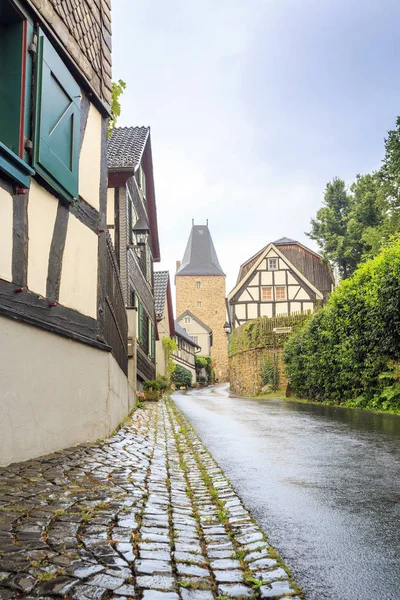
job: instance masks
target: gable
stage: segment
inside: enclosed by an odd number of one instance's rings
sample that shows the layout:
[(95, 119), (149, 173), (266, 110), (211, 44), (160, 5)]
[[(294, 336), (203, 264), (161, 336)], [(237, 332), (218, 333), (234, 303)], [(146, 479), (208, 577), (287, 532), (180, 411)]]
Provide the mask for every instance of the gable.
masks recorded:
[[(293, 275), (300, 285), (300, 281), (315, 294), (316, 298), (323, 299), (323, 293), (312, 284), (291, 262), (286, 256), (281, 253), (280, 248), (274, 246), (274, 244), (269, 244), (262, 253), (249, 271), (242, 280), (228, 295), (228, 301), (239, 301), (239, 296), (244, 292), (247, 287), (250, 287), (251, 280), (254, 285), (272, 285), (272, 280), (275, 284), (275, 273), (283, 271), (291, 271)], [(279, 275), (281, 283), (286, 283), (286, 274), (284, 281), (283, 275)], [(270, 263), (271, 258), (274, 262), (274, 269)], [(277, 286), (280, 283), (276, 282)]]

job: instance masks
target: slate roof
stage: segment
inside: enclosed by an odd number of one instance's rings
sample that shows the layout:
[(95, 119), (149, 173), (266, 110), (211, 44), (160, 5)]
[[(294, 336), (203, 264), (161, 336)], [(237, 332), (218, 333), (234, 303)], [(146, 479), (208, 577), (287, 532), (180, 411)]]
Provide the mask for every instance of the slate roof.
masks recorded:
[(292, 239), (285, 237), (283, 237), (273, 242), (274, 245), (287, 244), (298, 244), (298, 242)]
[(155, 311), (157, 320), (161, 320), (163, 318), (164, 314), (166, 299), (167, 288), (169, 279), (169, 271), (159, 271), (154, 273), (154, 289)]
[(202, 348), (197, 344), (195, 343), (193, 339), (180, 324), (176, 321), (175, 322), (175, 331), (176, 335), (182, 338), (187, 342), (194, 347), (198, 348)]
[(142, 126), (140, 127), (118, 127), (114, 129), (108, 141), (107, 148), (107, 164), (109, 169), (129, 167), (135, 168), (139, 165), (150, 131), (149, 127)]
[(225, 275), (219, 263), (208, 225), (193, 225), (181, 265), (175, 276), (193, 275), (204, 276), (210, 275), (215, 276)]

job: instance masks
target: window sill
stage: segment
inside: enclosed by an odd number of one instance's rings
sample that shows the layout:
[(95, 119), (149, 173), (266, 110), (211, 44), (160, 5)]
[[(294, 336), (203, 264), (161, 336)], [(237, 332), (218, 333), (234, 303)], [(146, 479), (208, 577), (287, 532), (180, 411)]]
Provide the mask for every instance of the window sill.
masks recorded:
[(0, 170), (10, 177), (24, 188), (30, 188), (30, 177), (34, 175), (35, 171), (15, 154), (0, 141)]

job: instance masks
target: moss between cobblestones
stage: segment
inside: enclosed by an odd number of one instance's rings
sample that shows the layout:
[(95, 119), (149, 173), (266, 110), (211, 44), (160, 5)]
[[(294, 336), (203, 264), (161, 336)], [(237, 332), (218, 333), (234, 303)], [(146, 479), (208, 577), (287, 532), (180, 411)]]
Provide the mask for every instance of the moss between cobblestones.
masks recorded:
[[(219, 497), (218, 490), (214, 487), (212, 479), (201, 460), (199, 454), (193, 445), (192, 440), (188, 433), (188, 428), (197, 439), (197, 435), (193, 427), (182, 414), (170, 398), (167, 403), (169, 408), (173, 411), (176, 420), (180, 426), (179, 433), (183, 435), (195, 459), (201, 474), (203, 481), (207, 487), (217, 509), (217, 516), (220, 522), (224, 526), (228, 536), (233, 543), (236, 559), (239, 561), (244, 574), (244, 579), (254, 590), (255, 596), (259, 596), (259, 589), (262, 585), (266, 585), (265, 581), (256, 579), (245, 560), (246, 553), (237, 542), (234, 532), (230, 528), (228, 516), (225, 506), (225, 502)], [(291, 571), (286, 565), (275, 548), (268, 546), (268, 553), (270, 557), (275, 559), (277, 563), (287, 574), (293, 590), (300, 598), (304, 598), (304, 592), (294, 581)], [(208, 449), (204, 450), (215, 463), (215, 460)], [(248, 513), (253, 523), (258, 526), (255, 520), (250, 513)], [(225, 475), (224, 476), (227, 482), (233, 490), (233, 486)], [(187, 468), (182, 460), (182, 467), (186, 473)], [(267, 541), (267, 536), (263, 534), (263, 541)], [(180, 446), (177, 439), (177, 446), (179, 452)], [(222, 596), (216, 596), (221, 600), (225, 597)], [(280, 578), (275, 581), (283, 580)], [(260, 549), (264, 549), (263, 545)]]

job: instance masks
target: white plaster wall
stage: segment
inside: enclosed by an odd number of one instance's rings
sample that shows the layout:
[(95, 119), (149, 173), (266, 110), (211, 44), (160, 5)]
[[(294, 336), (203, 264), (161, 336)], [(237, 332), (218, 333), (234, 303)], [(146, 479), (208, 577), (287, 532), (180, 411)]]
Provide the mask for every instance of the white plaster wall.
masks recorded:
[(292, 302), (290, 303), (291, 313), (297, 312), (301, 312), (301, 308), (302, 306), (300, 302)]
[(275, 284), (278, 285), (285, 285), (286, 283), (286, 275), (285, 271), (275, 271)]
[(272, 272), (262, 272), (261, 275), (261, 285), (272, 285)]
[(239, 320), (247, 318), (246, 317), (246, 312), (245, 305), (243, 304), (237, 304), (235, 307), (235, 312), (236, 316)]
[(309, 300), (310, 298), (309, 294), (308, 294), (304, 288), (301, 288), (297, 296), (296, 300)]
[(98, 254), (98, 236), (71, 214), (69, 218), (66, 241), (63, 258), (59, 300), (60, 304), (67, 306), (93, 318), (97, 318), (97, 288)]
[(271, 303), (262, 303), (260, 306), (260, 314), (261, 316), (265, 316), (272, 317), (273, 312), (273, 308)]
[(288, 265), (280, 258), (278, 261), (279, 269), (287, 269), (285, 270), (289, 269)]
[(314, 304), (311, 302), (304, 302), (303, 305), (303, 310), (304, 312), (309, 311), (313, 311), (314, 309)]
[(288, 313), (288, 305), (285, 301), (285, 303), (281, 302), (283, 303), (276, 303), (276, 308), (275, 306), (276, 311), (276, 315), (287, 315)]
[(111, 354), (16, 321), (0, 317), (0, 379), (1, 383), (0, 400), (0, 466), (37, 457), (80, 443), (91, 441), (108, 436), (134, 406), (134, 394), (126, 378)]
[(249, 287), (248, 290), (254, 300), (259, 301), (260, 297), (260, 294), (259, 287)]
[(249, 303), (248, 306), (248, 319), (254, 319), (258, 317), (258, 304), (254, 303)]
[(84, 137), (80, 155), (79, 168), (79, 195), (81, 196), (96, 209), (99, 210), (100, 200), (100, 184), (101, 162), (101, 141), (102, 117), (98, 110), (91, 103), (89, 112)]
[(114, 225), (115, 223), (115, 204), (114, 200), (115, 196), (115, 189), (113, 188), (108, 188), (107, 191), (107, 226)]
[(300, 288), (300, 286), (288, 286), (288, 297), (289, 299), (293, 299), (296, 295)]
[(239, 299), (239, 301), (251, 301), (252, 299), (247, 290), (246, 288), (241, 295)]
[(294, 277), (291, 273), (288, 273), (288, 283), (291, 284), (298, 284), (297, 280)]
[(54, 229), (58, 206), (58, 200), (41, 186), (32, 178), (28, 204), (28, 234), (29, 238), (28, 255), (28, 285), (29, 289), (45, 297), (46, 295), (46, 287), (50, 250)]
[(12, 281), (12, 256), (13, 234), (13, 198), (7, 191), (0, 187), (0, 278), (8, 281)]

